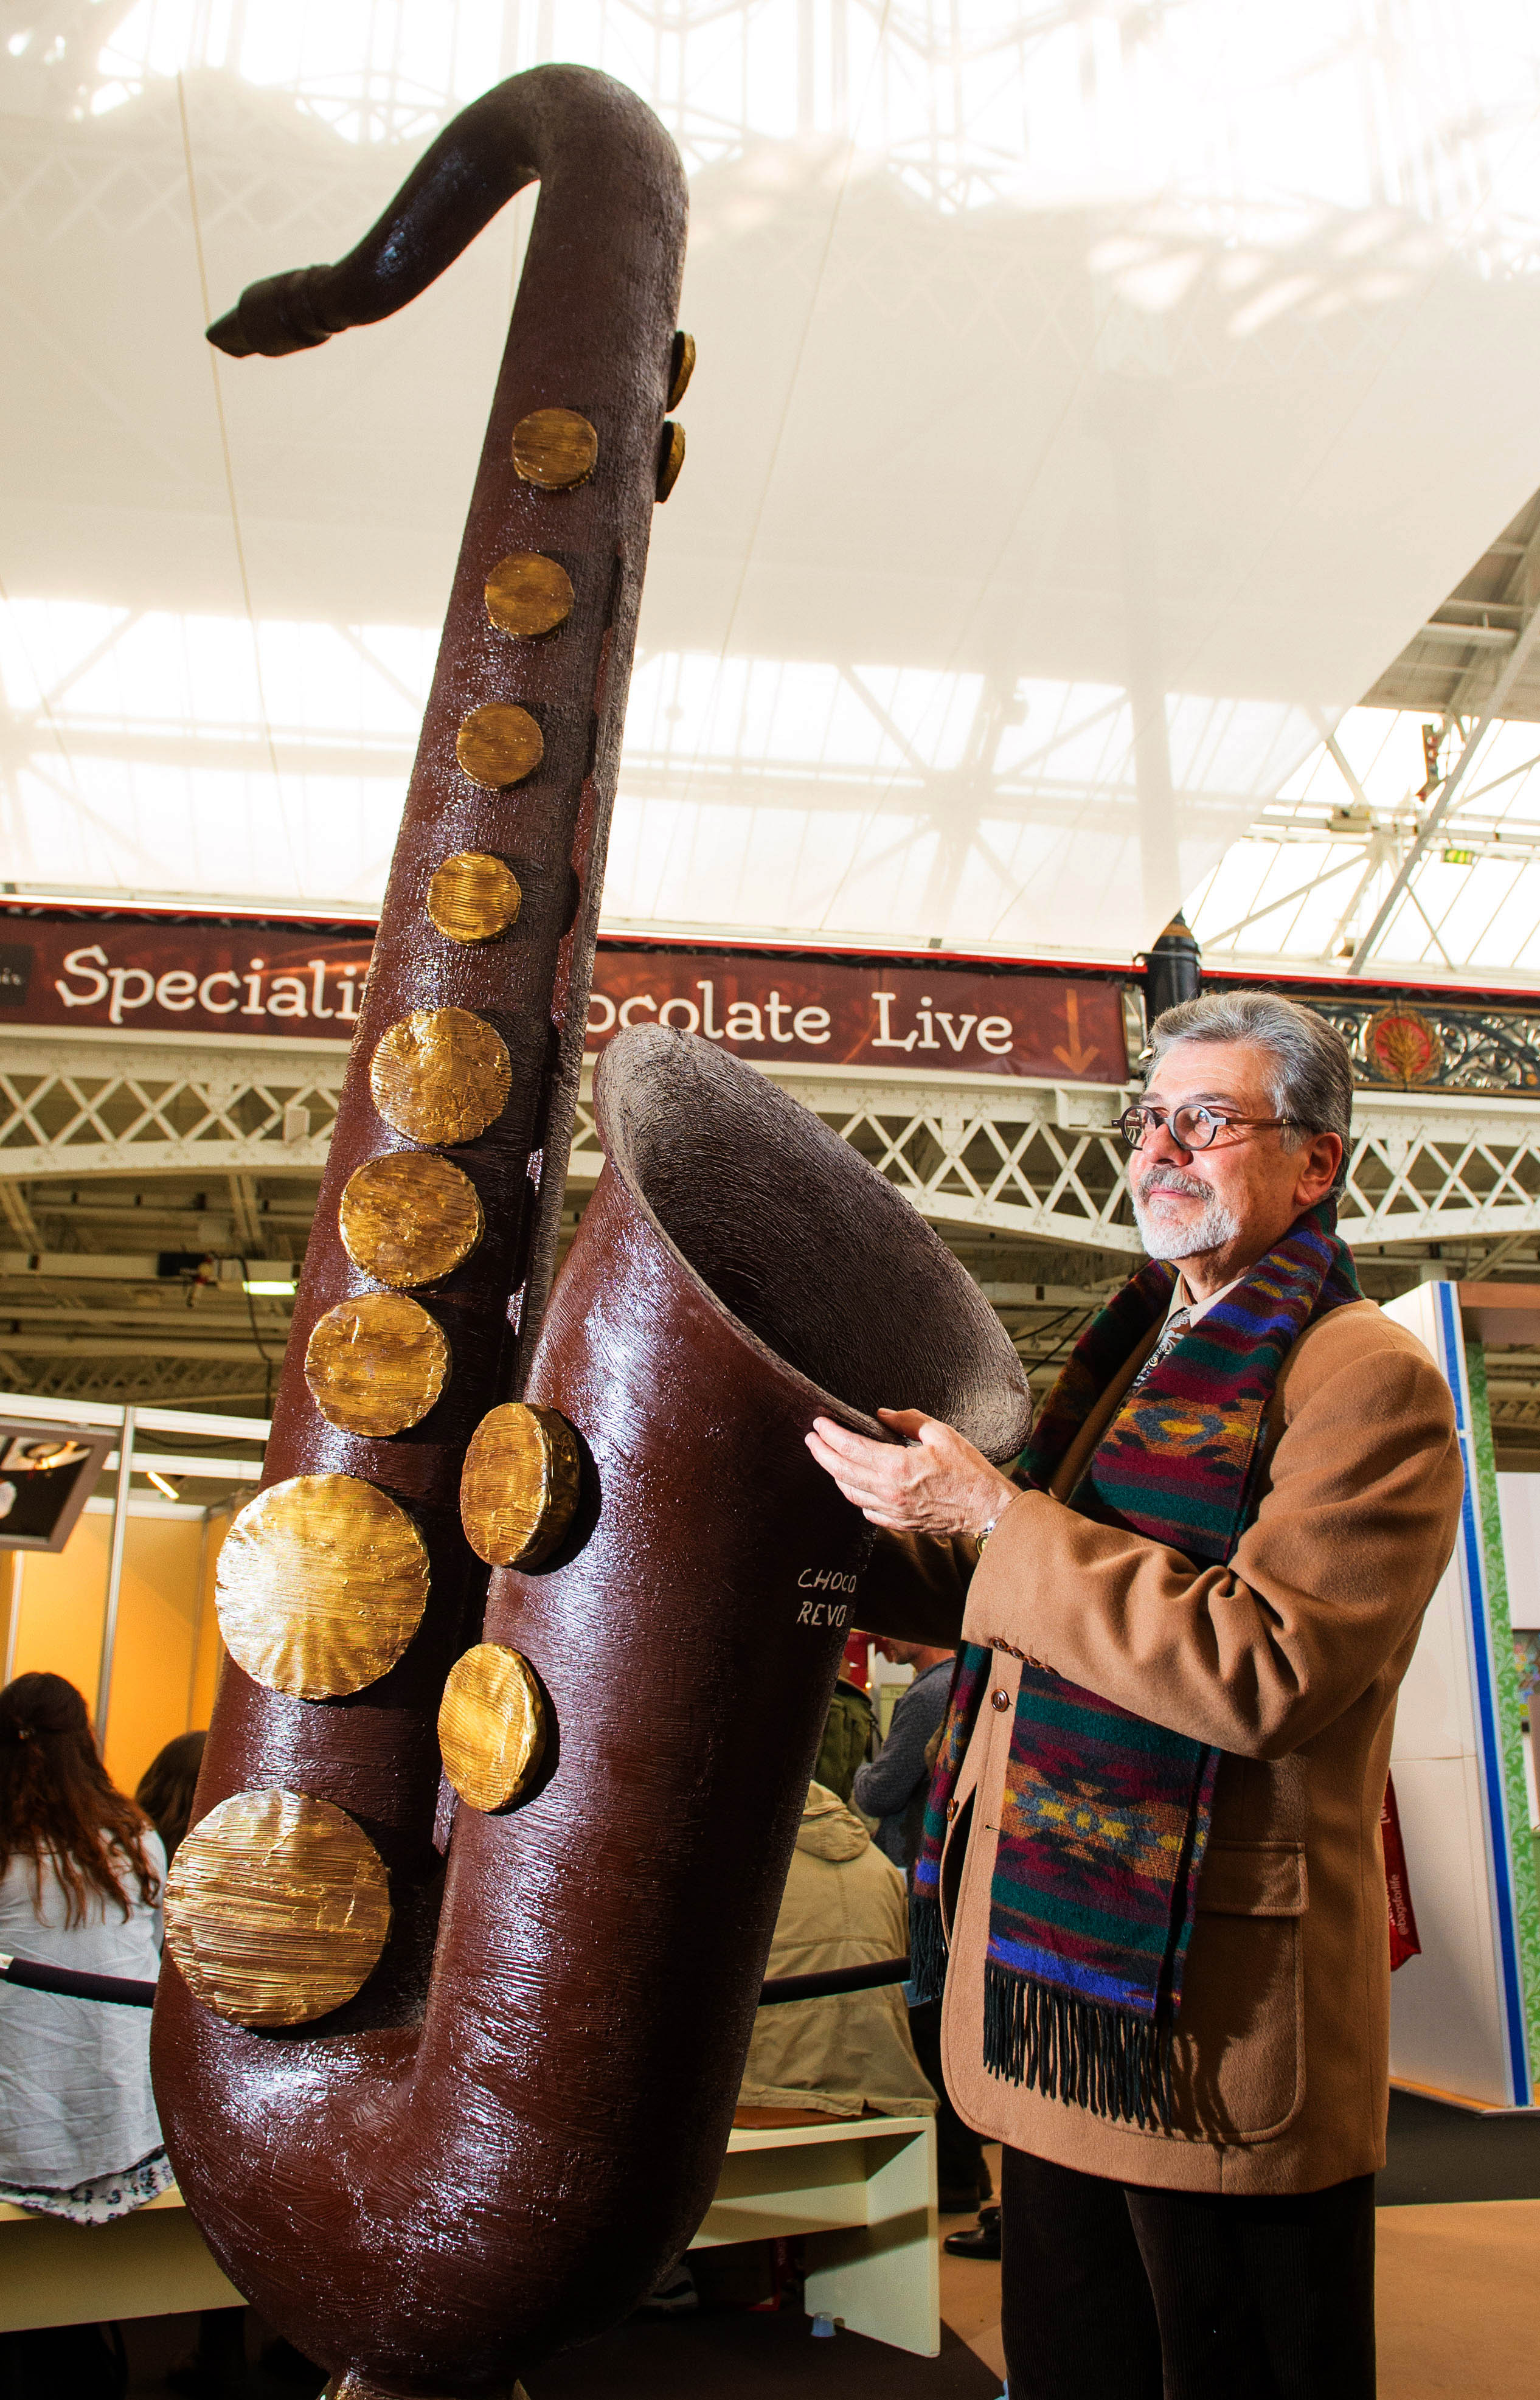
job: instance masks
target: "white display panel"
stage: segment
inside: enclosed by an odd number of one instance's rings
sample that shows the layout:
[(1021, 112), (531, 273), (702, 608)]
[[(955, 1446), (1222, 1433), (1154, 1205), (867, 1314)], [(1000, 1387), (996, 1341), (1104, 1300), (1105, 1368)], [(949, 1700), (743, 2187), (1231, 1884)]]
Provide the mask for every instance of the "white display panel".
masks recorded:
[(1386, 1305), (1385, 1314), (1424, 1341), (1451, 1383), (1467, 1486), (1453, 1556), (1433, 1597), (1399, 1696), (1392, 1763), (1411, 1893), (1423, 1951), (1394, 1972), (1391, 1984), (1391, 2069), (1397, 2079), (1489, 2107), (1529, 2106), (1533, 2097), (1513, 1880), (1512, 1836), (1500, 1760), (1495, 1665), (1478, 1507), (1470, 1399), (1455, 1286), (1428, 1284)]
[(1522, 1473), (1500, 1473), (1496, 1480), (1502, 1520), (1510, 1621), (1515, 1630), (1540, 1630), (1540, 1475)]
[(401, 319), (282, 362), (215, 361), (201, 328), (250, 279), (348, 249), (446, 116), (498, 76), (555, 54), (619, 74), (663, 114), (691, 170), (693, 225), (683, 318), (701, 344), (683, 480), (657, 524), (606, 898), (607, 920), (1118, 959), (1145, 945), (1345, 707), (1357, 700), (1535, 486), (1531, 399), (1540, 374), (1540, 49), (1520, 0), (1415, 0), (1390, 20), (1312, 0), (1280, 10), (1193, 0), (1165, 6), (864, 5), (864, 0), (402, 0), (400, 6), (124, 0), (66, 13), (17, 0), (1, 53), (5, 492), (0, 500), (1, 674), (10, 711), (5, 871), (20, 882), (367, 906), (379, 895), (507, 314), (525, 199)]

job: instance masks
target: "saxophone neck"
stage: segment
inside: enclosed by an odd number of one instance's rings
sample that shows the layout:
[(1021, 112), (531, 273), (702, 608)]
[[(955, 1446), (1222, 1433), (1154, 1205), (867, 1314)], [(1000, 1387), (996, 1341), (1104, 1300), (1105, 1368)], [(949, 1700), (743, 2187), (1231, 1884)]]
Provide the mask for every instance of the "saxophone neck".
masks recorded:
[(279, 357), (319, 347), (336, 333), (382, 320), (409, 304), (443, 272), (517, 192), (534, 181), (542, 184), (541, 216), (570, 213), (576, 234), (601, 211), (623, 225), (629, 217), (657, 239), (660, 198), (672, 197), (678, 211), (677, 239), (683, 242), (684, 193), (677, 155), (657, 118), (627, 87), (595, 71), (557, 64), (543, 66), (510, 78), (461, 111), (437, 136), (380, 217), (350, 252), (336, 263), (288, 270), (250, 284), (233, 308), (208, 328), (207, 339), (226, 355)]

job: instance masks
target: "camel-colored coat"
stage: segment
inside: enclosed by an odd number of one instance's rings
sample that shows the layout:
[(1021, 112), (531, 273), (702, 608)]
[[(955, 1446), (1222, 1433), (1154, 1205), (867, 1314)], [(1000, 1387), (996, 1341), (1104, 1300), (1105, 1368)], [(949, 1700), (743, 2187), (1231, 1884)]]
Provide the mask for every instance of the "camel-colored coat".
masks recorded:
[[(1383, 2166), (1387, 2105), (1389, 1979), (1386, 1897), (1379, 1830), (1397, 1688), (1456, 1534), (1464, 1481), (1449, 1391), (1417, 1339), (1364, 1302), (1342, 1307), (1308, 1329), (1284, 1362), (1269, 1414), (1263, 1500), (1228, 1566), (1201, 1568), (1156, 1541), (1087, 1521), (1048, 1494), (1026, 1492), (1005, 1510), (966, 1589), (962, 1633), (996, 1652), (992, 1680), (960, 1780), (942, 1875), (951, 1938), (942, 2055), (957, 2109), (986, 2136), (1082, 2171), (1137, 2185), (1240, 2194), (1306, 2192)], [(984, 1952), (1005, 1766), (1022, 1657), (1146, 1717), (1222, 1750), (1209, 1848), (1202, 1872), (1176, 2043), (1177, 2122), (1171, 2134), (1135, 2131), (988, 2075), (982, 2059)], [(947, 1581), (963, 1593), (962, 1546), (914, 1546), (933, 1640)], [(1055, 1481), (1070, 1490), (1144, 1352), (1111, 1385)], [(894, 1575), (894, 1616), (913, 1615)]]

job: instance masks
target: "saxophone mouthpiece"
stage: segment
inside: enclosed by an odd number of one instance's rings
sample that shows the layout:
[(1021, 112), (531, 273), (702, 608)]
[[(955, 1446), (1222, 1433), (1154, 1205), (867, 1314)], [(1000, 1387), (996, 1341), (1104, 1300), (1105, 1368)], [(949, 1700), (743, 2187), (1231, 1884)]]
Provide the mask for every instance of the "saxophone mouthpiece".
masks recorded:
[(313, 286), (318, 276), (327, 275), (329, 269), (301, 268), (254, 281), (245, 289), (235, 307), (207, 329), (206, 339), (226, 355), (237, 359), (255, 355), (277, 358), (322, 345), (336, 327), (320, 322), (315, 312)]
[(252, 354), (252, 345), (245, 339), (240, 329), (238, 306), (206, 328), (206, 339), (223, 353), (233, 358), (243, 358)]

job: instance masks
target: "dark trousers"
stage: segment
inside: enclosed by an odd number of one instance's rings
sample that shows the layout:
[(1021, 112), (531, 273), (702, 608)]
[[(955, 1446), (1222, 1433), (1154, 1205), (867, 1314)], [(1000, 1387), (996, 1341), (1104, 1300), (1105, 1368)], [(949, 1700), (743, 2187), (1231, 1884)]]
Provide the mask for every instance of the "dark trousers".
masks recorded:
[(940, 2190), (952, 2198), (969, 2194), (968, 2206), (989, 2197), (989, 2176), (983, 2156), (983, 2138), (959, 2117), (946, 2090), (941, 2061), (942, 2002), (938, 1999), (912, 2005), (907, 2012), (910, 2033), (920, 2068), (937, 2093), (937, 2178)]
[(1007, 2148), (1002, 2153), (1002, 2331), (1011, 2400), (1374, 2400), (1375, 2380), (1373, 2305), (1374, 2178), (1369, 2175), (1306, 2195), (1252, 2199), (1148, 2189), (1086, 2175)]

